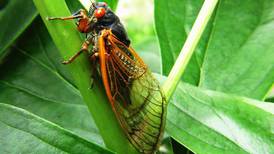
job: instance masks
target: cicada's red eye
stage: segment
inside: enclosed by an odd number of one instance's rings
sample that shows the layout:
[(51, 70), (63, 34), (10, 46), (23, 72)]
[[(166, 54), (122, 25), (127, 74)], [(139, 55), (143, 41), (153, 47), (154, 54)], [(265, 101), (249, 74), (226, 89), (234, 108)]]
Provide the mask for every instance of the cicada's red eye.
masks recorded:
[(101, 18), (105, 15), (106, 11), (105, 8), (99, 7), (101, 8), (96, 9), (94, 15), (96, 18)]

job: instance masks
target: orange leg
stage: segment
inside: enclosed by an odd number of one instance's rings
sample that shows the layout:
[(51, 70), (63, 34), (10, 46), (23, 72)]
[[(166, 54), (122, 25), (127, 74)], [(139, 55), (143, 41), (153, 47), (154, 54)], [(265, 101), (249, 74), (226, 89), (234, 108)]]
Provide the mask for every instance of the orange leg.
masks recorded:
[[(73, 16), (63, 17), (47, 17), (47, 20), (68, 20), (80, 18), (83, 19), (88, 19), (87, 12), (85, 10), (81, 9), (80, 10), (73, 14), (71, 15)], [(87, 52), (88, 51), (88, 47), (90, 43), (90, 40), (88, 39), (82, 44), (82, 48), (74, 55), (67, 60), (66, 60), (61, 63), (65, 64), (69, 64), (75, 60), (83, 51)]]
[(63, 17), (47, 17), (47, 20), (68, 20), (80, 18), (87, 18), (86, 11), (82, 9), (80, 9), (80, 10), (73, 14), (71, 15), (73, 16)]
[(67, 60), (66, 60), (61, 63), (65, 64), (69, 64), (73, 62), (83, 51), (87, 52), (88, 50), (89, 42), (85, 41), (87, 42), (84, 42), (81, 49), (74, 55)]

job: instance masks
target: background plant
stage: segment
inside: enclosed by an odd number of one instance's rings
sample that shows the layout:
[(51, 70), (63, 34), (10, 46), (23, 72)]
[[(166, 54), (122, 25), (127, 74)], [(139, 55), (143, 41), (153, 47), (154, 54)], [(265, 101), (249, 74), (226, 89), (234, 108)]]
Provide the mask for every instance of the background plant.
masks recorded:
[[(273, 142), (273, 104), (264, 100), (272, 100), (272, 96), (268, 95), (273, 84), (274, 76), (274, 44), (273, 12), (274, 4), (271, 0), (247, 1), (229, 1), (221, 0), (210, 23), (191, 60), (170, 104), (168, 110), (165, 147), (170, 147), (168, 153), (183, 152), (179, 150), (185, 150), (180, 144), (197, 153), (270, 153), (274, 151)], [(69, 73), (73, 69), (89, 74), (89, 69), (75, 69), (78, 65), (67, 67), (60, 65), (61, 57), (48, 32), (32, 1), (22, 1), (13, 0), (5, 2), (1, 5), (0, 18), (1, 27), (0, 40), (0, 53), (1, 57), (0, 76), (0, 153), (27, 153), (34, 152), (41, 153), (45, 152), (50, 153), (106, 153), (110, 151), (128, 150), (124, 147), (117, 148), (111, 144), (112, 140), (101, 137), (102, 132), (98, 132), (98, 121), (96, 126), (76, 86), (80, 84), (90, 86), (84, 82), (89, 76), (79, 76), (75, 80), (75, 75)], [(155, 60), (146, 61), (152, 68), (154, 72), (163, 72), (164, 76), (168, 74), (181, 49), (202, 4), (203, 0), (172, 0), (168, 2), (159, 0), (154, 2), (155, 10), (155, 25), (161, 49), (161, 54), (150, 52), (141, 52), (145, 58), (147, 54), (156, 57), (161, 55), (163, 61)], [(79, 47), (81, 36), (75, 30), (75, 26), (63, 27), (61, 22), (59, 27), (65, 34), (72, 33), (80, 38), (62, 37), (58, 38), (68, 50), (62, 52), (68, 56), (75, 52)], [(94, 95), (94, 101), (104, 104), (106, 109), (108, 105), (100, 84), (100, 80), (96, 80), (95, 88), (90, 95)], [(135, 40), (137, 51), (151, 51), (156, 47), (144, 49), (147, 45), (143, 42), (138, 43), (144, 39)], [(72, 12), (82, 7), (77, 1), (66, 0), (68, 7)], [(95, 115), (91, 112), (93, 116), (111, 113), (111, 111), (105, 110)], [(131, 23), (127, 27), (132, 39), (134, 34), (130, 32)], [(162, 67), (152, 67), (156, 63), (162, 63)], [(106, 125), (102, 119), (100, 128)], [(56, 10), (57, 15), (65, 10)], [(89, 105), (89, 109), (97, 108)], [(74, 40), (75, 44), (67, 43)], [(82, 62), (86, 60), (83, 55)], [(132, 25), (138, 25), (137, 21)], [(108, 134), (112, 136), (116, 134)]]

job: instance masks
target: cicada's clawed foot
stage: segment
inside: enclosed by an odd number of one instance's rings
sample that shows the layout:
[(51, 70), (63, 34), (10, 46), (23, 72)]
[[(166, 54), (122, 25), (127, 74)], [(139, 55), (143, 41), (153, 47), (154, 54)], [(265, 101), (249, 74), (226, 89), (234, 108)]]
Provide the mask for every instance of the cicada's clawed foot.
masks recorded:
[(69, 60), (65, 61), (67, 60), (63, 61), (62, 60), (62, 64), (67, 65), (65, 64), (70, 64), (72, 62)]
[(95, 54), (96, 54), (97, 57), (98, 53), (98, 47), (94, 46), (92, 48), (92, 54), (93, 52), (92, 57), (94, 53)]

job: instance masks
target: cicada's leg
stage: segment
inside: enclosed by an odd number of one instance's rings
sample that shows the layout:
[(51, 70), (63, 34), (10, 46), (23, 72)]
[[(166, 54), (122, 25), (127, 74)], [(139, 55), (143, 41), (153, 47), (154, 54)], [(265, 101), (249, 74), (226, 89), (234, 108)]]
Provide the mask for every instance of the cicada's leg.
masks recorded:
[(99, 53), (97, 52), (93, 52), (90, 56), (90, 58), (89, 58), (93, 65), (94, 64), (96, 66), (99, 55)]
[(92, 52), (90, 56), (89, 55), (89, 59), (90, 61), (92, 66), (91, 67), (92, 70), (90, 71), (92, 72), (91, 77), (91, 84), (90, 89), (94, 88), (93, 87), (93, 80), (95, 77), (96, 72), (97, 70), (97, 66), (99, 58), (98, 47), (98, 35), (91, 33), (88, 36), (88, 37), (90, 41), (93, 45)]
[(91, 82), (90, 89), (92, 89), (94, 84), (94, 81), (93, 83), (95, 76), (96, 70), (98, 62), (99, 54), (100, 53), (96, 52), (93, 51), (89, 58), (92, 64), (91, 68), (92, 70), (91, 78)]
[(81, 9), (80, 10), (76, 12), (70, 16), (66, 17), (47, 17), (47, 20), (68, 20), (82, 18), (86, 18), (87, 17), (86, 12), (85, 10)]
[(82, 48), (74, 55), (67, 60), (66, 60), (61, 63), (65, 64), (69, 64), (73, 62), (81, 53), (85, 51), (86, 52), (88, 52), (88, 48), (90, 43), (88, 42), (90, 41), (86, 41), (82, 44)]

